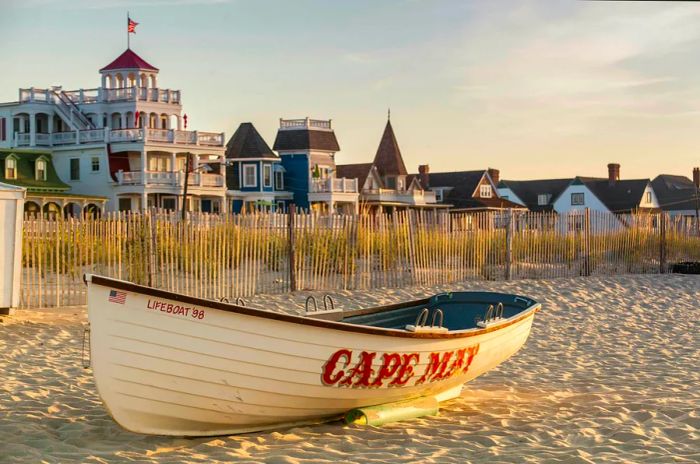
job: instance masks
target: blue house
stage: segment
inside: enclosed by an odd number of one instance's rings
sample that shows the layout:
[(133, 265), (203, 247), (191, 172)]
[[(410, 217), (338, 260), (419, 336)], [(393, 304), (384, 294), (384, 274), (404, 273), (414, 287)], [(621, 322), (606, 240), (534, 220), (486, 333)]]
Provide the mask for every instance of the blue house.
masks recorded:
[(240, 125), (227, 144), (226, 157), (228, 163), (226, 175), (227, 189), (227, 197), (231, 212), (236, 213), (258, 211), (284, 211), (287, 203), (292, 200), (292, 194), (285, 189), (285, 170), (280, 159), (270, 148), (255, 128), (252, 123), (248, 122)]
[(273, 148), (279, 153), (284, 169), (285, 188), (293, 194), (293, 201), (297, 207), (307, 210), (326, 213), (356, 214), (358, 210), (358, 190), (357, 179), (338, 178), (336, 174), (335, 153), (340, 149), (330, 120), (303, 119), (280, 119), (280, 125)]

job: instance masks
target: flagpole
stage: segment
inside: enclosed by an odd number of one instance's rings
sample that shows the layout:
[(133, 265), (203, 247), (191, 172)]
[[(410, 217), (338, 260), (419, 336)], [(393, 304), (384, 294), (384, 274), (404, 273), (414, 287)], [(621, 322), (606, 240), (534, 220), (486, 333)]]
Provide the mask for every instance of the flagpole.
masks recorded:
[(129, 24), (129, 13), (127, 10), (127, 49), (130, 49), (130, 41)]

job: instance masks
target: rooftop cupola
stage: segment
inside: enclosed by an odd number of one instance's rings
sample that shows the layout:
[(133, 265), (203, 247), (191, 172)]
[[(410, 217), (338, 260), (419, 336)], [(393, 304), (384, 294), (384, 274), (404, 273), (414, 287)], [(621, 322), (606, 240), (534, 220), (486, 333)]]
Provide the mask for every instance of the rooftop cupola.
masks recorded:
[(131, 49), (127, 49), (113, 61), (101, 69), (102, 83), (102, 88), (127, 88), (131, 87), (144, 88), (157, 88), (157, 75), (159, 71), (156, 67), (150, 64), (142, 58)]

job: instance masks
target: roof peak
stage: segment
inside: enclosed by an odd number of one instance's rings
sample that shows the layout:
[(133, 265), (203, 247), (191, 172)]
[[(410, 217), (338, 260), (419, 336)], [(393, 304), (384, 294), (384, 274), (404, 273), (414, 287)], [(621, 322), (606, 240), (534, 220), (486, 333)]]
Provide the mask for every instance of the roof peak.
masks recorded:
[(100, 70), (100, 72), (122, 69), (134, 69), (154, 71), (160, 71), (155, 67), (147, 62), (131, 49), (127, 48), (124, 52), (120, 54), (117, 58)]
[(393, 130), (390, 119), (388, 119), (373, 162), (382, 176), (391, 175), (408, 175), (400, 150), (400, 149)]
[(240, 124), (236, 131), (226, 145), (226, 158), (266, 158), (277, 159), (278, 157), (270, 148), (251, 122), (245, 122)]

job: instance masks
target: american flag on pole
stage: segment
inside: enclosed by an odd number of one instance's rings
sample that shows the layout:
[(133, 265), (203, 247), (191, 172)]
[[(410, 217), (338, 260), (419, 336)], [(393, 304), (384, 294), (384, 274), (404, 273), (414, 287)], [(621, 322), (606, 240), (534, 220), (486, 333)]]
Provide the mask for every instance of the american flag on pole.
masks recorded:
[(110, 290), (108, 301), (114, 303), (121, 304), (125, 304), (126, 296), (127, 294), (124, 292), (114, 290)]
[(132, 18), (127, 17), (128, 21), (128, 33), (135, 33), (135, 28), (139, 23), (136, 22), (131, 19)]

